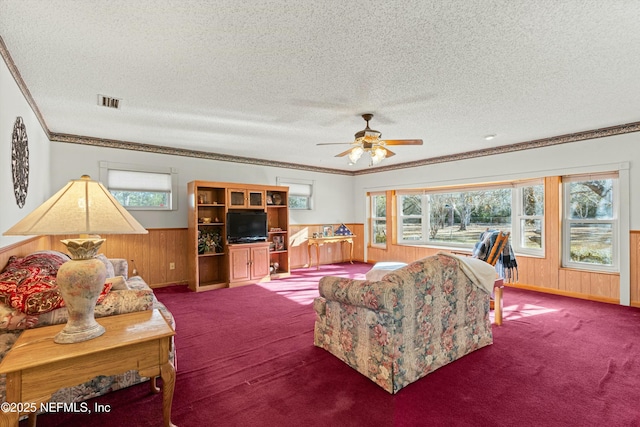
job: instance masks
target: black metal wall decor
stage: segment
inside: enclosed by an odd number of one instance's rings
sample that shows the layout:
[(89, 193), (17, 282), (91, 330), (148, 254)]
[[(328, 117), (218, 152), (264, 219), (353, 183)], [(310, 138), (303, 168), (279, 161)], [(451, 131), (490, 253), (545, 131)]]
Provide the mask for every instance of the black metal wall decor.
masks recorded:
[(29, 178), (29, 160), (28, 139), (25, 126), (22, 117), (18, 116), (14, 124), (11, 149), (12, 153), (12, 169), (14, 192), (18, 207), (21, 208), (25, 205), (27, 194)]

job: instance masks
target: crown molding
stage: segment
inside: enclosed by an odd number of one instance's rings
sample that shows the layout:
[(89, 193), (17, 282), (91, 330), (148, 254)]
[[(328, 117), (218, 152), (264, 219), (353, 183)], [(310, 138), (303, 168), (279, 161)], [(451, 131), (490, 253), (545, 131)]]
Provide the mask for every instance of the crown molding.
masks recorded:
[(40, 111), (22, 77), (13, 60), (2, 37), (0, 35), (0, 53), (10, 72), (16, 83), (30, 107), (34, 113), (41, 127), (47, 136), (48, 138), (50, 133), (43, 116)]
[(423, 159), (409, 162), (354, 171), (318, 167), (300, 164), (274, 161), (255, 158), (227, 155), (216, 153), (123, 141), (54, 133), (49, 134), (52, 141), (104, 147), (187, 157), (191, 157), (212, 160), (247, 164), (261, 166), (303, 170), (321, 173), (337, 174), (355, 176), (417, 167), (449, 162), (539, 148), (631, 133), (640, 132), (640, 121), (626, 124), (552, 137), (455, 154)]
[(274, 161), (256, 158), (228, 155), (202, 151), (139, 143), (117, 140), (97, 138), (57, 133), (50, 133), (50, 141), (57, 142), (96, 146), (116, 149), (120, 149), (161, 154), (204, 159), (237, 163), (241, 163), (259, 166), (293, 169), (332, 174), (353, 175), (353, 171), (348, 171), (330, 168), (326, 168), (300, 164)]
[(422, 166), (440, 163), (450, 162), (493, 155), (533, 149), (600, 138), (637, 132), (640, 132), (640, 122), (633, 122), (625, 124), (557, 136), (490, 148), (443, 156), (430, 158), (398, 164), (378, 167), (367, 170), (357, 171), (352, 175), (361, 175)]

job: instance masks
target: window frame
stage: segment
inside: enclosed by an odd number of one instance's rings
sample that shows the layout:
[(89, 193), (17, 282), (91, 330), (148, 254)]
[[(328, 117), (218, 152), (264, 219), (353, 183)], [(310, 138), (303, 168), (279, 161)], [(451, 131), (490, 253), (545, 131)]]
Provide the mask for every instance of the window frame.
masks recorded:
[[(290, 210), (314, 210), (314, 189), (315, 181), (313, 180), (300, 179), (292, 178), (276, 177), (276, 182), (277, 186), (284, 186), (289, 187), (288, 198), (297, 197), (302, 197), (306, 199), (307, 203), (307, 207), (304, 208), (292, 207), (288, 199), (287, 204)], [(306, 185), (309, 189), (308, 193), (298, 191), (297, 189)]]
[[(510, 241), (514, 252), (524, 254), (541, 257), (545, 255), (544, 236), (545, 232), (544, 211), (542, 216), (523, 215), (523, 188), (535, 185), (543, 185), (543, 195), (545, 182), (543, 178), (532, 179), (486, 184), (474, 184), (451, 187), (442, 187), (430, 189), (397, 190), (396, 197), (397, 219), (395, 225), (398, 245), (421, 245), (442, 248), (452, 248), (460, 250), (473, 250), (473, 244), (464, 244), (460, 243), (435, 241), (430, 239), (431, 204), (430, 195), (449, 193), (460, 193), (476, 191), (487, 191), (511, 188), (511, 229), (503, 230), (512, 232)], [(422, 240), (405, 240), (402, 227), (404, 219), (414, 216), (404, 215), (402, 197), (407, 195), (420, 195), (422, 199)], [(530, 219), (541, 219), (541, 249), (523, 247), (521, 240), (524, 231), (520, 229), (521, 219)]]
[[(397, 217), (397, 223), (396, 227), (397, 233), (397, 243), (400, 245), (422, 244), (424, 242), (429, 242), (428, 237), (425, 240), (425, 236), (428, 236), (430, 217), (428, 215), (425, 219), (425, 212), (427, 212), (429, 208), (428, 198), (425, 191), (398, 191), (396, 194), (396, 201), (398, 210)], [(403, 239), (404, 233), (402, 232), (405, 218), (416, 218), (421, 217), (421, 230), (422, 240), (407, 240)], [(405, 215), (404, 212), (402, 198), (405, 196), (420, 196), (421, 202), (421, 215)]]
[[(543, 257), (546, 251), (545, 246), (545, 207), (546, 195), (544, 179), (539, 179), (517, 183), (512, 194), (512, 234), (510, 242), (514, 251), (518, 253)], [(528, 215), (524, 213), (524, 197), (523, 193), (525, 188), (538, 185), (542, 185), (543, 195), (543, 206), (542, 215)], [(521, 225), (523, 220), (541, 220), (541, 228), (540, 233), (541, 243), (540, 248), (531, 248), (523, 245), (523, 240), (525, 232)]]
[[(99, 161), (100, 173), (100, 182), (111, 192), (109, 184), (109, 171), (113, 170), (129, 172), (170, 175), (171, 188), (168, 194), (168, 202), (167, 206), (129, 206), (123, 205), (124, 208), (131, 211), (173, 211), (178, 209), (178, 172), (176, 168), (118, 163), (103, 161)], [(136, 190), (133, 186), (126, 191), (137, 192), (147, 192), (149, 191)]]
[[(621, 191), (620, 174), (616, 171), (609, 172), (562, 176), (561, 180), (562, 184), (562, 238), (561, 245), (562, 249), (561, 262), (563, 268), (568, 268), (585, 271), (615, 273), (620, 273), (620, 235), (621, 225), (620, 221), (621, 197)], [(571, 183), (592, 180), (600, 180), (603, 179), (612, 179), (612, 219), (574, 219), (570, 218), (571, 208), (571, 195), (568, 187)], [(571, 261), (571, 224), (611, 224), (612, 230), (611, 255), (612, 261), (612, 265)]]
[[(369, 231), (368, 235), (369, 239), (369, 246), (376, 248), (386, 248), (389, 242), (388, 241), (389, 236), (388, 229), (389, 225), (387, 204), (388, 202), (386, 192), (372, 192), (368, 193), (369, 207), (368, 211), (369, 215)], [(375, 229), (374, 225), (378, 220), (383, 220), (385, 225), (384, 229), (385, 239), (385, 243), (377, 243), (375, 237)], [(385, 216), (381, 217), (377, 216), (376, 208), (377, 204), (375, 201), (377, 197), (384, 197), (385, 203)]]

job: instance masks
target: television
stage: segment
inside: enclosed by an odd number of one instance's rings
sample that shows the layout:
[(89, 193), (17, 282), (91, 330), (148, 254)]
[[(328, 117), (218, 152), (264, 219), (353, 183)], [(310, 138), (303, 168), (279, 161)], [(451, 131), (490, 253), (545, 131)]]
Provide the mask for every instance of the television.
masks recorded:
[(230, 243), (246, 243), (260, 241), (265, 241), (268, 239), (267, 224), (267, 216), (266, 212), (254, 212), (249, 211), (245, 212), (228, 212), (226, 225), (227, 229), (227, 241)]

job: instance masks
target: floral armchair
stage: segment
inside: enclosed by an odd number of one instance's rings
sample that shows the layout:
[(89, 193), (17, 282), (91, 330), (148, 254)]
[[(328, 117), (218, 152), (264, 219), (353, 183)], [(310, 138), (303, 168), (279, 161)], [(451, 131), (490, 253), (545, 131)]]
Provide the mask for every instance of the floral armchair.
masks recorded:
[(313, 301), (316, 318), (314, 333), (314, 344), (330, 352), (392, 394), (429, 373), (493, 342), (489, 313), (490, 293), (495, 273), (492, 267), (483, 262), (467, 263), (457, 257), (440, 253), (412, 263), (388, 274), (379, 281), (368, 281), (334, 277), (323, 277), (319, 284), (320, 296)]

